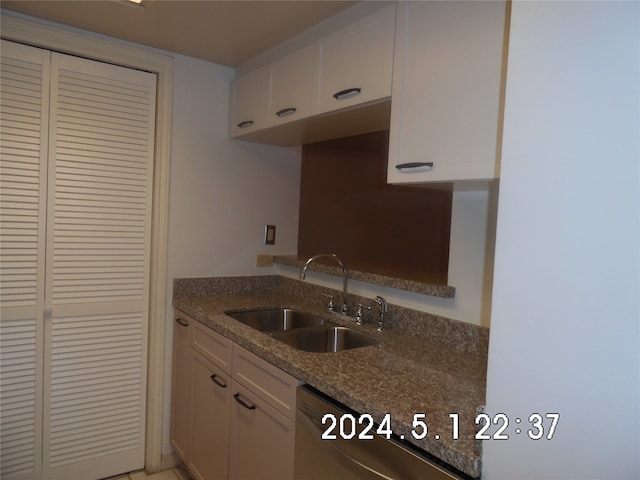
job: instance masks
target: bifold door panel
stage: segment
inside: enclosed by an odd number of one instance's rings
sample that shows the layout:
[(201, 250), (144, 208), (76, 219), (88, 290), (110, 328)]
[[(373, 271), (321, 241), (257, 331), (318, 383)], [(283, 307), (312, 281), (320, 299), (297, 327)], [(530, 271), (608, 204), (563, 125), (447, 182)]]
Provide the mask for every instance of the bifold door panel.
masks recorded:
[(2, 247), (1, 280), (1, 322), (2, 387), (1, 400), (2, 479), (55, 478), (74, 479), (99, 478), (143, 467), (150, 242), (150, 223), (155, 117), (155, 75), (148, 73), (2, 41), (2, 215), (0, 222)]

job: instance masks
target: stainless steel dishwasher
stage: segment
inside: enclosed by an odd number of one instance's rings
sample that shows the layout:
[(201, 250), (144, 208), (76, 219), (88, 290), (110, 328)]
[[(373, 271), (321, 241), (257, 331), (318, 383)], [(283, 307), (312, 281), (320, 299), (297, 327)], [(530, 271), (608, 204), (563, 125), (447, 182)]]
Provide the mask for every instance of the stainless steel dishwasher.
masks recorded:
[[(348, 436), (354, 433), (354, 438), (346, 440), (339, 434), (332, 440), (322, 439), (322, 434), (328, 430), (328, 423), (323, 424), (322, 419), (325, 414), (331, 414), (338, 420), (348, 414), (353, 412), (309, 386), (303, 385), (298, 388), (297, 397), (295, 455), (294, 480), (447, 480), (460, 480), (470, 478), (462, 474), (456, 474), (397, 441), (372, 433), (373, 439), (358, 440), (359, 434), (354, 432), (353, 428), (363, 430), (361, 426), (345, 428), (350, 431)], [(332, 433), (338, 433), (337, 427)]]

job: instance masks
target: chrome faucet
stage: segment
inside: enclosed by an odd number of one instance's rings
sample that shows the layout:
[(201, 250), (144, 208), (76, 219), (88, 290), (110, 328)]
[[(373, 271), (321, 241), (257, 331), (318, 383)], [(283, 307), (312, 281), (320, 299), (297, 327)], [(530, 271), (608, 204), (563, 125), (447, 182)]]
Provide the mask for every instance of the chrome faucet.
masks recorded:
[(377, 330), (382, 333), (383, 328), (383, 324), (384, 316), (388, 311), (388, 305), (386, 301), (383, 297), (379, 296), (378, 296), (373, 300), (378, 304), (379, 308), (378, 326)]
[(341, 312), (343, 315), (347, 315), (348, 311), (347, 306), (347, 293), (348, 271), (346, 265), (338, 258), (336, 254), (318, 254), (309, 258), (304, 265), (301, 270), (300, 275), (300, 279), (304, 281), (306, 272), (310, 264), (320, 258), (326, 257), (334, 259), (338, 263), (342, 270), (343, 280), (343, 302)]

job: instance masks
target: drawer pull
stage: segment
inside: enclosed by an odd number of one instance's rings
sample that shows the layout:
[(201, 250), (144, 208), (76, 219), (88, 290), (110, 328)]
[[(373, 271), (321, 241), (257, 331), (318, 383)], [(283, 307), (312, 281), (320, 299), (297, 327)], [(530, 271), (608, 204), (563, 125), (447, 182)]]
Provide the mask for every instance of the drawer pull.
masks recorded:
[(396, 169), (400, 170), (405, 169), (409, 169), (423, 167), (428, 167), (433, 168), (435, 163), (431, 162), (408, 162), (410, 163), (405, 163), (396, 165)]
[(334, 94), (333, 95), (334, 98), (338, 100), (349, 98), (350, 98), (361, 93), (361, 88), (357, 87), (353, 88), (351, 88), (340, 91)]
[(238, 128), (245, 128), (253, 125), (255, 123), (251, 120), (247, 120), (239, 123), (237, 125)]
[(233, 397), (238, 403), (247, 409), (251, 410), (255, 410), (256, 409), (256, 405), (243, 400), (240, 393), (236, 393)]
[(210, 377), (212, 381), (222, 388), (226, 388), (227, 384), (215, 374), (212, 374)]
[(180, 325), (184, 327), (188, 327), (189, 325), (189, 323), (185, 320), (181, 318), (176, 318), (175, 321)]
[(288, 107), (290, 108), (285, 108), (278, 111), (276, 114), (279, 117), (283, 117), (294, 113), (298, 110), (294, 107)]

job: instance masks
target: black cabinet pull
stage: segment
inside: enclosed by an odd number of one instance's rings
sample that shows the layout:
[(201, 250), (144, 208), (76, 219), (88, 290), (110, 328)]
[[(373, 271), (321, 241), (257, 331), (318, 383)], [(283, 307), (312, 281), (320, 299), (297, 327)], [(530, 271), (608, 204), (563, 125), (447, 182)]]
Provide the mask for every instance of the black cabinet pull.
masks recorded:
[(236, 393), (233, 397), (239, 404), (246, 408), (250, 410), (255, 410), (257, 405), (249, 403), (242, 399), (240, 393)]
[(238, 128), (245, 128), (253, 125), (254, 123), (254, 122), (250, 120), (246, 120), (239, 123), (237, 125)]
[(177, 323), (182, 326), (187, 327), (189, 326), (189, 323), (181, 318), (177, 318), (175, 319), (176, 323)]
[(396, 165), (396, 169), (400, 170), (405, 169), (417, 168), (422, 167), (428, 167), (433, 168), (435, 163), (431, 162), (408, 162), (410, 163), (405, 163)]
[(279, 118), (280, 117), (286, 116), (292, 114), (296, 112), (298, 110), (294, 107), (290, 107), (279, 110), (276, 114)]
[(351, 97), (361, 93), (361, 88), (357, 87), (353, 88), (351, 88), (340, 91), (334, 94), (333, 95), (334, 98), (338, 100)]
[(226, 388), (227, 384), (215, 374), (212, 374), (210, 377), (212, 381), (222, 388)]

